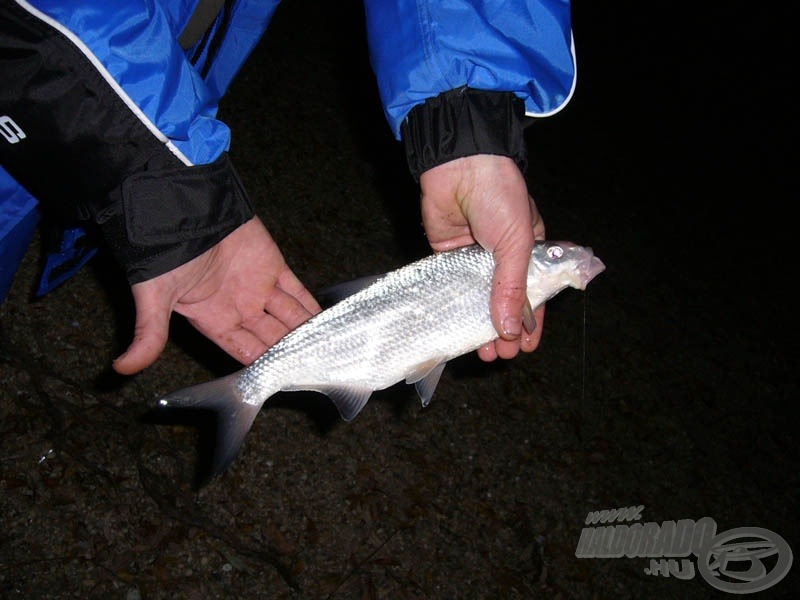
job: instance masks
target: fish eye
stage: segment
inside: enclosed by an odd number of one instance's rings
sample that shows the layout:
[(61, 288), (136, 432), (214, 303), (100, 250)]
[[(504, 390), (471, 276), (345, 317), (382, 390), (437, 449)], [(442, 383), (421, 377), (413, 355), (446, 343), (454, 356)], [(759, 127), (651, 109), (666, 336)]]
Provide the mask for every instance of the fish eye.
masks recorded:
[(550, 246), (547, 250), (547, 254), (549, 258), (555, 260), (560, 259), (563, 255), (564, 251), (561, 246), (553, 245), (555, 246)]

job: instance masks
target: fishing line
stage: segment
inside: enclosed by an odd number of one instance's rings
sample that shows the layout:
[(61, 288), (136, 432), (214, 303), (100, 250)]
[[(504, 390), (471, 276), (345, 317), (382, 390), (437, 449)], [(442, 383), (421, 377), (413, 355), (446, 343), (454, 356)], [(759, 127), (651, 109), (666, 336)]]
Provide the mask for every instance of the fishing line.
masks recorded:
[(584, 294), (583, 301), (583, 317), (582, 340), (581, 390), (581, 404), (585, 406), (586, 394), (586, 383), (587, 361), (587, 343), (586, 339), (587, 323), (587, 310), (588, 294)]

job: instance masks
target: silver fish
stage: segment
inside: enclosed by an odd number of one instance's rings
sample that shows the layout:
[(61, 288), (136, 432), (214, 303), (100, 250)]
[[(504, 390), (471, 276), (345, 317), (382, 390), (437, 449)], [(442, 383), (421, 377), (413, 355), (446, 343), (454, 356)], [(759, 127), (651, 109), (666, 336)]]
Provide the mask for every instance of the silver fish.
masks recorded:
[[(477, 244), (429, 256), (374, 279), (365, 287), (318, 314), (282, 338), (251, 365), (228, 376), (173, 392), (159, 401), (159, 406), (216, 410), (218, 433), (211, 475), (221, 474), (235, 457), (260, 408), (269, 397), (280, 391), (315, 391), (329, 396), (346, 422), (357, 416), (373, 392), (403, 381), (414, 384), (424, 407), (429, 403), (447, 361), (481, 347), (499, 337), (490, 319), (490, 295), (494, 263), (492, 255)], [(527, 296), (534, 309), (567, 287), (581, 289), (606, 268), (590, 249), (568, 242), (547, 241), (535, 244), (528, 271)]]

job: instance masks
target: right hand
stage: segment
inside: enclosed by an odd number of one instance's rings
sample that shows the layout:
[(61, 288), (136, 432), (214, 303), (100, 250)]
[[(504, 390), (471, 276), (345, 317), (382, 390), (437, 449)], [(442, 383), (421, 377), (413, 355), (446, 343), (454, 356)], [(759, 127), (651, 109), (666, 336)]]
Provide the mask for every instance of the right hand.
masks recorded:
[(495, 267), (491, 297), (491, 317), (499, 339), (478, 349), (479, 358), (490, 362), (498, 357), (512, 359), (519, 351), (532, 352), (540, 342), (545, 309), (544, 304), (531, 313), (526, 294), (528, 265), (535, 240), (545, 240), (545, 225), (527, 189), (526, 182), (514, 161), (508, 157), (492, 155), (475, 155), (453, 160), (432, 168), (422, 174), (420, 180), (422, 192), (421, 204), (423, 220), (430, 245), (436, 251), (443, 251), (476, 242), (494, 255)]

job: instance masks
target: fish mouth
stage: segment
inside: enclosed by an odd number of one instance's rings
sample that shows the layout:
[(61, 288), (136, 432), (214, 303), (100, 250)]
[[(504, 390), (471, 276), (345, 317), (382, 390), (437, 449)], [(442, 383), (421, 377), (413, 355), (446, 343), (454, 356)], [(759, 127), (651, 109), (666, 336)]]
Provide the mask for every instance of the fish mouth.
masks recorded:
[(605, 265), (598, 257), (594, 256), (593, 252), (591, 248), (586, 248), (589, 255), (585, 261), (583, 261), (579, 268), (580, 285), (580, 289), (584, 290), (590, 281), (605, 270)]

